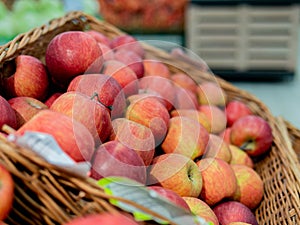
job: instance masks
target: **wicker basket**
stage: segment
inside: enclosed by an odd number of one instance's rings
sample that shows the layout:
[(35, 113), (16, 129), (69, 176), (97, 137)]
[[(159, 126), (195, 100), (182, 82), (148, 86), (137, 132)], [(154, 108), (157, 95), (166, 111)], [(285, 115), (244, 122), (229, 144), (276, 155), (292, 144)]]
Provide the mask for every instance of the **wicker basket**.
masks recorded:
[[(29, 151), (4, 140), (0, 140), (0, 161), (5, 164), (13, 175), (16, 185), (16, 190), (14, 206), (7, 221), (10, 224), (60, 224), (69, 220), (74, 216), (83, 215), (94, 212), (109, 211), (119, 213), (120, 209), (110, 204), (108, 199), (113, 197), (108, 195), (90, 179), (85, 179), (70, 175), (49, 164)], [(196, 68), (184, 62), (177, 60), (167, 53), (154, 47), (145, 44), (146, 58), (157, 58), (166, 64), (172, 72), (184, 71), (190, 75), (195, 81), (200, 82), (204, 80), (216, 80), (226, 92), (230, 99), (239, 99), (245, 102), (256, 114), (261, 116), (269, 122), (273, 130), (274, 141), (269, 154), (255, 164), (255, 168), (264, 181), (265, 193), (262, 202), (255, 212), (259, 224), (286, 224), (290, 225), (300, 224), (300, 202), (299, 198), (300, 186), (299, 163), (292, 148), (287, 148), (289, 137), (283, 136), (282, 127), (287, 128), (274, 118), (267, 107), (258, 99), (246, 91), (242, 90), (219, 78), (206, 73), (201, 72)], [(31, 30), (18, 36), (10, 42), (0, 47), (0, 77), (5, 76), (5, 68), (13, 58), (20, 54), (29, 54), (37, 57), (42, 60), (48, 43), (56, 34), (70, 30), (80, 30), (93, 29), (104, 33), (111, 38), (124, 33), (111, 25), (79, 12), (70, 12), (63, 17), (51, 21), (46, 25)], [(135, 205), (134, 201), (128, 203)], [(151, 214), (149, 210), (143, 209)]]

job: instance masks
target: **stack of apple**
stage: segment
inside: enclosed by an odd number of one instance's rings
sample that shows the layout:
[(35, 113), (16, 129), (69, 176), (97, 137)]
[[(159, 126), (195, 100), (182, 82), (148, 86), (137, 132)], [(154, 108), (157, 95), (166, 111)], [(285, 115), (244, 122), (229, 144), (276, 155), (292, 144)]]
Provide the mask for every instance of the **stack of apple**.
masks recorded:
[(260, 158), (270, 149), (273, 139), (271, 129), (267, 121), (261, 117), (254, 114), (244, 101), (229, 99), (224, 91), (216, 82), (208, 81), (197, 84), (186, 73), (174, 73), (163, 63), (154, 59), (146, 59), (143, 47), (134, 37), (126, 34), (110, 39), (104, 34), (94, 30), (87, 31), (71, 31), (60, 33), (52, 39), (47, 48), (44, 62), (32, 56), (22, 55), (15, 58), (15, 69), (11, 75), (2, 79), (4, 93), (1, 102), (0, 126), (6, 124), (15, 129), (18, 136), (27, 131), (37, 131), (51, 134), (63, 150), (76, 162), (86, 161), (92, 164), (89, 176), (96, 180), (110, 176), (123, 176), (135, 180), (156, 191), (176, 204), (206, 219), (215, 225), (242, 224), (257, 224), (253, 211), (261, 202), (264, 190), (263, 181), (254, 169), (253, 159)]

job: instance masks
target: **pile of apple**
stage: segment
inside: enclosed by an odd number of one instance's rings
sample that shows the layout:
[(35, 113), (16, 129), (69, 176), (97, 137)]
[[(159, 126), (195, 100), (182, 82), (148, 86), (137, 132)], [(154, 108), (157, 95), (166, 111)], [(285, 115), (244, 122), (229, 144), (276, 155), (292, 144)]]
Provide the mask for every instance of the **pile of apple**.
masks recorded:
[(7, 124), (16, 130), (15, 135), (21, 135), (28, 131), (36, 131), (51, 134), (64, 152), (77, 162), (87, 161), (91, 163), (91, 172), (87, 175), (96, 180), (110, 176), (123, 176), (134, 180), (156, 191), (176, 204), (204, 218), (215, 225), (242, 224), (258, 224), (253, 213), (262, 200), (264, 191), (263, 181), (254, 169), (254, 159), (262, 157), (271, 147), (273, 139), (271, 129), (267, 121), (253, 113), (243, 101), (229, 99), (224, 91), (216, 82), (208, 81), (197, 84), (185, 73), (173, 73), (166, 64), (154, 59), (146, 59), (144, 50), (140, 42), (130, 35), (120, 35), (112, 39), (97, 31), (71, 31), (60, 33), (52, 39), (47, 48), (44, 62), (37, 58), (27, 55), (19, 55), (14, 62), (15, 69), (2, 80), (3, 95), (0, 99), (0, 126)]

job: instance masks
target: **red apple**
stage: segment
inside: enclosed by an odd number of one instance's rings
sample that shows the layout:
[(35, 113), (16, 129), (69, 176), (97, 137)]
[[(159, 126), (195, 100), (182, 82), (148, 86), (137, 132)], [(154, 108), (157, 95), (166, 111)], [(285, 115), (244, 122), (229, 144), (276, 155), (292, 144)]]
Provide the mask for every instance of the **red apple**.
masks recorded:
[(164, 197), (170, 201), (177, 206), (184, 208), (186, 210), (190, 211), (190, 207), (189, 206), (184, 199), (175, 192), (169, 189), (163, 188), (165, 187), (157, 186), (148, 186), (148, 189), (152, 190), (156, 192), (163, 197)]
[(198, 87), (197, 91), (198, 95), (198, 101), (200, 105), (207, 105), (224, 106), (226, 105), (227, 97), (226, 93), (223, 90), (217, 83), (209, 81), (205, 81), (205, 82), (199, 84)]
[(269, 150), (271, 146), (273, 141), (272, 130), (270, 126), (266, 120), (259, 116), (253, 115), (249, 115), (243, 117), (239, 119), (232, 125), (231, 130), (230, 139), (232, 144), (237, 146), (244, 150), (251, 156), (258, 156), (263, 154)]
[(144, 70), (144, 76), (158, 76), (163, 77), (169, 79), (171, 78), (171, 74), (169, 68), (164, 64), (161, 61), (149, 59), (145, 59), (143, 60)]
[(12, 207), (14, 196), (14, 182), (12, 177), (10, 173), (5, 167), (5, 166), (0, 164), (0, 200), (1, 198), (0, 205), (0, 221), (5, 219), (8, 215)]
[(50, 108), (52, 110), (64, 114), (81, 123), (89, 130), (93, 137), (96, 145), (100, 144), (107, 140), (112, 130), (111, 120), (110, 115), (105, 106), (104, 106), (93, 96), (88, 96), (79, 92), (71, 91), (64, 93), (54, 101)]
[(141, 157), (134, 150), (130, 148), (118, 141), (108, 141), (97, 148), (93, 159), (91, 173), (91, 177), (96, 180), (98, 180), (104, 177), (113, 176), (120, 176), (129, 178), (139, 182), (141, 185), (146, 183), (146, 167)]
[(223, 225), (228, 225), (233, 222), (243, 222), (248, 223), (252, 225), (258, 225), (258, 223), (253, 213), (248, 207), (241, 203), (236, 201), (227, 201), (219, 204), (214, 207), (213, 210), (218, 219), (220, 224)]
[(184, 155), (194, 160), (196, 158), (203, 155), (208, 143), (209, 139), (209, 134), (205, 128), (199, 123), (195, 120), (182, 116), (172, 117), (169, 121), (168, 130), (167, 134), (161, 145), (161, 147), (165, 153), (176, 153)]
[(194, 92), (190, 91), (190, 90), (178, 87), (175, 86), (175, 95), (174, 108), (177, 109), (197, 109), (198, 107), (197, 97)]
[(238, 147), (230, 144), (229, 147), (232, 156), (230, 162), (228, 162), (232, 165), (237, 165), (235, 164), (243, 165), (247, 166), (251, 168), (254, 168), (254, 164), (253, 161), (249, 155), (244, 151)]
[(53, 137), (64, 152), (70, 156), (73, 160), (77, 162), (84, 161), (90, 161), (94, 151), (94, 140), (91, 134), (88, 130), (84, 125), (61, 113), (53, 111), (49, 109), (46, 109), (39, 112), (15, 132), (17, 135), (21, 135), (28, 131), (43, 132), (52, 135)]
[(48, 94), (49, 84), (49, 80), (47, 72), (45, 67), (43, 63), (38, 59), (32, 56), (28, 55), (20, 55), (15, 58), (15, 67), (16, 65), (15, 71), (12, 75), (4, 80), (4, 87), (5, 91), (9, 97), (25, 96), (35, 98), (39, 100), (44, 100)]
[(227, 119), (227, 126), (232, 126), (233, 123), (240, 118), (247, 115), (251, 115), (253, 114), (251, 110), (246, 104), (241, 101), (237, 100), (233, 100), (229, 102), (228, 102), (226, 106), (225, 111)]
[(49, 108), (50, 108), (50, 107), (55, 100), (61, 95), (63, 94), (60, 92), (56, 92), (52, 94), (49, 98), (45, 100), (44, 104)]
[(110, 44), (110, 39), (104, 34), (98, 31), (94, 30), (88, 30), (84, 32), (90, 35), (99, 43), (101, 43), (107, 46), (111, 45)]
[(16, 115), (17, 121), (17, 128), (21, 127), (21, 126), (29, 120), (40, 111), (48, 108), (44, 103), (34, 98), (30, 97), (20, 96), (22, 97), (15, 97), (8, 100), (8, 102), (14, 110)]
[(184, 73), (176, 73), (171, 76), (171, 80), (178, 86), (185, 89), (189, 90), (194, 93), (196, 94), (197, 93), (197, 89), (198, 85), (197, 84), (191, 77)]
[(13, 109), (5, 98), (0, 95), (0, 113), (1, 111), (0, 118), (0, 131), (2, 128), (2, 126), (6, 124), (7, 125), (15, 129), (17, 128), (17, 120), (16, 115)]
[(164, 154), (157, 156), (153, 159), (153, 164), (150, 168), (149, 173), (149, 184), (156, 184), (168, 189), (170, 189), (176, 193), (181, 196), (198, 197), (201, 191), (202, 187), (202, 179), (201, 174), (195, 162), (189, 158), (181, 154), (170, 153), (168, 154)]
[(102, 52), (102, 56), (104, 61), (110, 60), (114, 60), (115, 58), (115, 54), (113, 50), (108, 46), (102, 43), (98, 43), (98, 45), (100, 48)]
[(80, 31), (65, 31), (55, 36), (51, 41), (48, 46), (46, 50), (45, 58), (46, 64), (51, 76), (55, 83), (60, 85), (64, 87), (68, 85), (69, 83), (75, 76), (87, 73), (95, 73), (99, 72), (102, 66), (102, 52), (96, 40), (90, 35), (84, 32)]
[(153, 135), (151, 131), (148, 127), (125, 118), (117, 118), (112, 121), (112, 128), (113, 126), (112, 132), (110, 136), (110, 140), (117, 140), (126, 146), (136, 151), (140, 156), (143, 160), (146, 166), (150, 165), (154, 156), (155, 150), (155, 140)]
[(137, 77), (135, 73), (130, 67), (119, 61), (115, 60), (109, 60), (104, 63), (104, 66), (101, 72), (114, 78), (121, 86), (123, 90), (126, 97), (138, 93), (138, 87), (139, 89), (138, 81)]
[(79, 92), (85, 94), (89, 96), (96, 94), (98, 95), (98, 99), (103, 105), (107, 106), (112, 118), (122, 117), (126, 106), (126, 102), (124, 93), (121, 86), (115, 79), (110, 76), (102, 74), (90, 74), (88, 75), (80, 75), (74, 78), (70, 83), (68, 87), (67, 91), (74, 91)]

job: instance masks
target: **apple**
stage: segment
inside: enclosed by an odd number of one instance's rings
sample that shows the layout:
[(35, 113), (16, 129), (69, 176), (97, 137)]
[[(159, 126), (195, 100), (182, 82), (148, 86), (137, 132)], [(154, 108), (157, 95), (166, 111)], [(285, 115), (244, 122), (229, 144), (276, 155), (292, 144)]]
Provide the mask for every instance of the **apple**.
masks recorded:
[(229, 223), (229, 225), (251, 225), (251, 224), (243, 222), (233, 222)]
[(49, 85), (49, 81), (48, 74), (46, 70), (45, 66), (38, 58), (28, 55), (19, 55), (14, 59), (15, 67), (15, 72), (9, 77), (4, 79), (4, 85), (5, 93), (10, 97), (25, 96), (35, 98), (39, 100), (44, 100), (48, 93)]
[(104, 143), (97, 148), (93, 158), (91, 173), (91, 177), (96, 180), (98, 180), (104, 177), (115, 176), (120, 176), (129, 178), (139, 182), (141, 185), (146, 183), (146, 167), (141, 157), (134, 150), (130, 148), (118, 141), (108, 141)]
[(115, 225), (119, 224), (126, 225), (136, 225), (140, 224), (136, 222), (131, 215), (127, 214), (119, 213), (102, 212), (98, 214), (89, 214), (85, 216), (81, 216), (73, 218), (68, 222), (63, 224), (66, 225), (94, 225), (98, 224), (105, 225)]
[(197, 121), (198, 121), (209, 133), (211, 129), (211, 125), (210, 122), (205, 114), (195, 109), (175, 109), (170, 112), (171, 117), (179, 116), (183, 116), (188, 117)]
[(225, 130), (222, 131), (219, 135), (224, 141), (225, 142), (228, 144), (231, 144), (230, 137), (231, 127), (226, 127)]
[(192, 159), (193, 160), (198, 157), (202, 156), (207, 146), (209, 139), (209, 134), (205, 128), (199, 123), (195, 120), (182, 116), (172, 117), (169, 121), (168, 130), (167, 134), (161, 145), (162, 150), (166, 153), (176, 153), (184, 155)]
[(155, 142), (157, 145), (161, 143), (167, 133), (168, 125), (170, 118), (169, 112), (166, 108), (160, 101), (155, 98), (151, 97), (144, 97), (146, 98), (141, 98), (137, 100), (130, 103), (127, 108), (124, 116), (128, 119), (141, 124), (151, 129), (155, 139)]
[(243, 165), (231, 165), (236, 176), (237, 180), (237, 189), (233, 197), (233, 199), (242, 203), (252, 210), (258, 207), (262, 200), (264, 192), (264, 184), (261, 178), (257, 172), (253, 169), (247, 166)]
[(52, 110), (64, 114), (77, 121), (81, 123), (89, 130), (93, 137), (95, 142), (96, 146), (106, 141), (108, 138), (112, 130), (111, 118), (109, 113), (105, 106), (100, 103), (94, 96), (88, 96), (79, 92), (71, 91), (64, 93), (54, 101), (50, 108)]
[(113, 50), (108, 46), (102, 43), (98, 43), (98, 45), (100, 48), (102, 52), (102, 56), (104, 61), (110, 60), (114, 60), (115, 59), (115, 55)]
[(239, 100), (231, 100), (233, 101), (229, 101), (226, 106), (225, 111), (227, 119), (227, 126), (231, 127), (233, 123), (240, 118), (247, 115), (251, 115), (253, 114), (250, 108), (243, 102)]
[(2, 126), (6, 124), (7, 125), (15, 129), (17, 128), (17, 120), (16, 115), (13, 109), (6, 99), (0, 95), (0, 113), (1, 111), (0, 118), (0, 131), (2, 128)]
[(127, 119), (125, 118), (117, 118), (112, 121), (112, 131), (110, 135), (109, 140), (117, 140), (126, 146), (136, 151), (143, 160), (146, 166), (149, 166), (153, 159), (155, 151), (155, 140), (151, 130), (147, 127), (143, 125)]
[(263, 154), (269, 150), (271, 146), (273, 141), (272, 130), (270, 126), (266, 120), (259, 116), (255, 115), (249, 115), (243, 117), (239, 119), (231, 126), (231, 130), (230, 139), (231, 143), (239, 147), (245, 151), (251, 156), (258, 156)]
[(227, 201), (219, 204), (214, 207), (213, 210), (218, 219), (220, 224), (223, 225), (228, 225), (233, 222), (243, 222), (248, 223), (252, 225), (258, 225), (258, 223), (253, 213), (248, 207), (241, 203), (236, 201)]
[(184, 73), (176, 73), (171, 76), (171, 79), (174, 83), (175, 84), (180, 87), (191, 91), (192, 92), (196, 94), (197, 92), (198, 85), (197, 84), (190, 76)]
[(56, 35), (50, 42), (47, 47), (46, 51), (45, 56), (46, 65), (48, 69), (53, 81), (57, 84), (65, 88), (69, 83), (75, 76), (87, 73), (98, 73), (102, 66), (102, 52), (96, 40), (90, 35), (82, 31), (66, 31)]
[(145, 54), (145, 50), (143, 48), (142, 44), (135, 38), (131, 35), (127, 34), (122, 34), (118, 36), (117, 36), (112, 39), (110, 43), (110, 47), (116, 51), (117, 50), (123, 48), (121, 49), (125, 49), (129, 51), (133, 51), (137, 54), (142, 58), (144, 58)]
[(160, 94), (152, 92), (147, 92), (147, 91), (145, 92), (141, 90), (139, 90), (139, 93), (134, 95), (131, 95), (126, 98), (126, 100), (129, 104), (144, 98), (151, 98), (149, 99), (153, 98), (157, 101), (158, 101), (166, 107), (166, 102), (160, 95)]
[(64, 94), (60, 92), (56, 92), (52, 94), (50, 94), (52, 95), (48, 97), (44, 102), (45, 106), (46, 105), (49, 109), (50, 107), (55, 100), (61, 95)]
[(16, 131), (16, 135), (23, 135), (27, 131), (41, 132), (49, 134), (53, 136), (53, 137), (64, 152), (70, 156), (73, 160), (77, 162), (86, 161), (90, 161), (94, 152), (94, 148), (95, 144), (92, 135), (84, 125), (61, 113), (53, 111), (49, 109), (46, 109), (41, 111), (34, 116)]
[(181, 196), (194, 197), (198, 197), (201, 191), (202, 187), (202, 179), (201, 174), (195, 162), (191, 159), (181, 154), (171, 153), (166, 154), (162, 154), (154, 158), (152, 166), (149, 169), (149, 174), (148, 178), (149, 180), (149, 184), (156, 184), (165, 188), (170, 189), (176, 193)]
[(228, 162), (232, 165), (238, 164), (247, 166), (251, 168), (254, 168), (254, 164), (252, 158), (244, 151), (238, 147), (230, 144), (229, 147), (232, 156), (230, 162)]
[(212, 225), (219, 225), (218, 219), (209, 205), (200, 199), (199, 198), (191, 197), (183, 197), (183, 198), (188, 205), (192, 213), (199, 216), (205, 220), (205, 221), (210, 223)]
[(14, 109), (17, 120), (17, 128), (21, 127), (21, 126), (29, 120), (40, 111), (48, 108), (44, 103), (32, 97), (21, 96), (19, 97), (15, 97), (8, 100), (8, 102), (13, 109)]
[(98, 31), (94, 30), (88, 30), (84, 32), (90, 35), (99, 43), (103, 44), (107, 46), (110, 46), (110, 39), (104, 34)]
[(109, 60), (104, 63), (101, 73), (108, 75), (114, 78), (121, 86), (123, 90), (126, 97), (138, 93), (139, 85), (137, 77), (135, 73), (130, 67), (119, 61), (115, 60)]
[(202, 176), (203, 181), (203, 185), (202, 190), (199, 197), (209, 205), (212, 206), (218, 203), (222, 200), (226, 198), (232, 198), (237, 188), (237, 183), (235, 175), (233, 170), (229, 164), (222, 159), (214, 158), (205, 158), (200, 160), (196, 163)]
[(147, 76), (140, 79), (139, 80), (139, 88), (145, 92), (159, 94), (165, 102), (166, 107), (168, 111), (172, 109), (174, 105), (176, 93), (175, 95), (175, 89), (171, 81), (168, 79), (162, 77), (156, 76)]
[(105, 105), (110, 113), (112, 119), (119, 117), (122, 117), (126, 106), (126, 101), (124, 93), (120, 84), (112, 77), (107, 75), (101, 74), (90, 74), (86, 75), (80, 75), (74, 78), (70, 83), (66, 91), (74, 91), (79, 92), (85, 94), (89, 96), (94, 96), (92, 95), (97, 94), (99, 101), (104, 105)]
[(179, 196), (177, 193), (169, 189), (167, 189), (161, 186), (157, 186), (155, 185), (153, 186), (148, 186), (147, 188), (156, 192), (161, 196), (165, 198), (170, 201), (177, 206), (184, 208), (186, 210), (190, 211), (190, 208), (186, 201), (185, 202), (184, 197)]
[(223, 160), (228, 163), (231, 161), (231, 156), (232, 158), (231, 152), (227, 143), (222, 140), (222, 138), (214, 134), (210, 134), (209, 136), (209, 140), (207, 146), (207, 147), (205, 150), (204, 157), (214, 158), (218, 158)]
[(197, 109), (198, 107), (197, 97), (194, 92), (190, 91), (190, 90), (178, 87), (175, 86), (175, 95), (174, 108), (177, 109)]
[(198, 85), (197, 93), (198, 95), (198, 101), (200, 105), (207, 105), (224, 106), (226, 105), (227, 97), (226, 93), (223, 90), (217, 83), (210, 81), (205, 81), (199, 84)]
[(119, 61), (123, 63), (132, 69), (135, 73), (138, 79), (142, 78), (144, 74), (144, 69), (143, 60), (138, 54), (133, 51), (131, 51), (124, 49), (118, 49), (114, 54), (114, 58)]
[(171, 73), (168, 67), (160, 61), (152, 59), (145, 59), (143, 60), (144, 70), (144, 76), (158, 76), (163, 77), (169, 79), (171, 78)]
[(198, 108), (199, 111), (204, 113), (208, 118), (211, 124), (211, 133), (218, 134), (225, 130), (226, 126), (226, 116), (225, 111), (214, 105), (200, 105)]
[(10, 173), (6, 168), (4, 165), (0, 164), (0, 200), (1, 198), (0, 205), (0, 221), (5, 219), (8, 215), (12, 207), (14, 196), (14, 181), (11, 174)]

